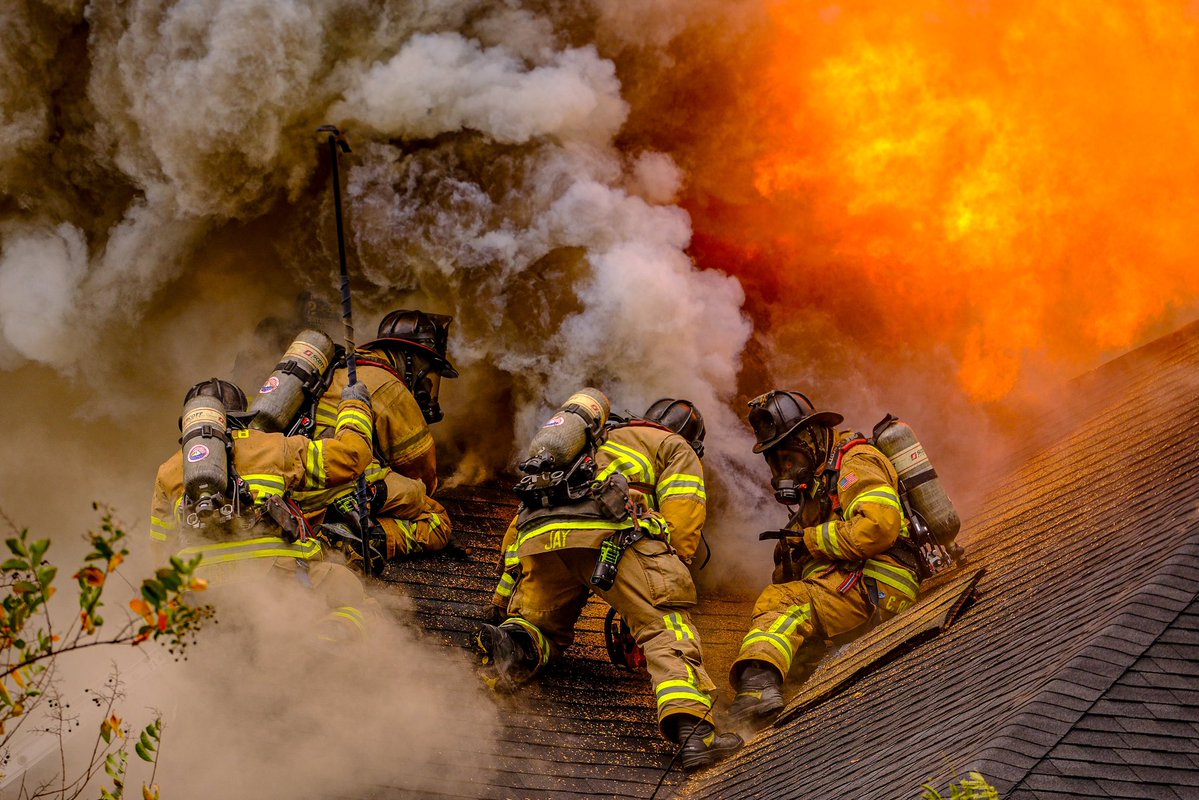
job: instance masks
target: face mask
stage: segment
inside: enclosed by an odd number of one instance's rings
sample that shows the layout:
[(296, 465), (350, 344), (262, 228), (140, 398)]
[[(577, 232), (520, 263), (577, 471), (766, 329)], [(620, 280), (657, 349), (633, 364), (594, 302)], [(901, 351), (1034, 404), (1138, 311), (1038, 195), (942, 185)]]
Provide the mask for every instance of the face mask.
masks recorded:
[(809, 451), (784, 444), (767, 451), (766, 460), (772, 474), (771, 482), (777, 502), (787, 505), (795, 505), (809, 494), (815, 483), (814, 459)]
[(417, 381), (417, 385), (414, 391), (414, 396), (421, 408), (427, 423), (432, 424), (438, 422), (444, 417), (438, 401), (441, 378), (440, 373), (431, 372), (421, 375)]

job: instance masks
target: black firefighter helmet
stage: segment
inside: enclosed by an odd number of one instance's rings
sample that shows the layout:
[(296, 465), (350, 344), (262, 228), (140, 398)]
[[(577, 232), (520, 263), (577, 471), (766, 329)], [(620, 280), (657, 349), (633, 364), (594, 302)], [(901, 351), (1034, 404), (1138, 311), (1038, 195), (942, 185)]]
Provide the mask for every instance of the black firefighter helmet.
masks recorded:
[(186, 394), (184, 400), (184, 405), (197, 396), (213, 397), (221, 401), (227, 412), (244, 412), (247, 407), (247, 401), (244, 392), (236, 385), (228, 381), (216, 378), (212, 378), (193, 385)]
[(810, 399), (802, 392), (786, 390), (773, 390), (750, 401), (748, 419), (757, 440), (752, 452), (761, 453), (777, 445), (802, 427), (812, 426), (834, 427), (843, 421), (842, 415), (829, 411), (818, 411)]
[(440, 378), (457, 378), (459, 374), (447, 359), (448, 328), (453, 318), (447, 315), (433, 314), (417, 310), (400, 309), (388, 313), (380, 323), (377, 338), (361, 345), (361, 349), (384, 351), (395, 368), (402, 370), (404, 379), (421, 409), (427, 423), (434, 424), (444, 417), (439, 404)]
[(643, 418), (669, 429), (684, 438), (695, 452), (697, 456), (702, 458), (704, 450), (703, 442), (706, 432), (704, 421), (697, 407), (687, 399), (661, 398), (649, 406)]
[(380, 322), (376, 338), (359, 346), (363, 349), (395, 349), (424, 357), (432, 364), (431, 371), (436, 371), (444, 378), (457, 378), (459, 374), (447, 359), (448, 331), (453, 316), (427, 313), (420, 310), (397, 309), (387, 314)]

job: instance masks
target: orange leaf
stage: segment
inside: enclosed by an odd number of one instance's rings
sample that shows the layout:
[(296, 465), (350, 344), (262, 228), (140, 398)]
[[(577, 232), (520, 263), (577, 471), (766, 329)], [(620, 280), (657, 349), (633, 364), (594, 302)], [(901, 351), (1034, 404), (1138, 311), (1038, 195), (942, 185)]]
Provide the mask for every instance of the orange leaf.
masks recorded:
[(208, 583), (207, 579), (198, 577), (193, 579), (189, 586), (189, 589), (197, 592), (206, 590), (208, 587)]
[(124, 556), (118, 552), (112, 556), (108, 563), (108, 571), (111, 572), (116, 570), (124, 561)]
[(105, 578), (105, 573), (96, 567), (92, 566), (87, 566), (74, 576), (74, 577), (90, 586), (96, 587), (103, 585)]
[(168, 618), (166, 612), (160, 612), (159, 614), (157, 627), (160, 632), (167, 630)]

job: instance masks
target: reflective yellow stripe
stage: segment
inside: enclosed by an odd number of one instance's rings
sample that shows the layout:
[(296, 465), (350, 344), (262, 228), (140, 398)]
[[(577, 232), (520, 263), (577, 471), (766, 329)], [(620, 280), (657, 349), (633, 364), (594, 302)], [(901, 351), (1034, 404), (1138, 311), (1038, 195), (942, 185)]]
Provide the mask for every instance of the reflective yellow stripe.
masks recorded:
[(505, 551), (504, 558), (505, 568), (510, 568), (516, 566), (519, 562), (519, 557), (517, 554), (518, 544), (515, 540)]
[(792, 605), (786, 613), (769, 626), (768, 632), (775, 633), (785, 636), (791, 635), (799, 625), (811, 619), (811, 608), (809, 603), (802, 606)]
[(675, 634), (676, 641), (693, 640), (696, 638), (693, 630), (686, 623), (679, 612), (672, 612), (662, 617), (667, 628)]
[(897, 590), (910, 600), (916, 601), (919, 590), (919, 584), (914, 574), (908, 569), (891, 565), (871, 559), (866, 561), (863, 570), (863, 574), (889, 586)]
[(361, 611), (351, 606), (342, 606), (330, 613), (329, 617), (344, 619), (348, 621), (356, 627), (360, 633), (366, 634), (365, 618)]
[(192, 546), (180, 550), (175, 554), (182, 558), (198, 555), (203, 557), (201, 567), (234, 561), (271, 557), (291, 557), (301, 559), (310, 559), (320, 555), (320, 543), (315, 539), (310, 539), (304, 542), (289, 543), (278, 537), (263, 537), (253, 539)]
[(540, 667), (548, 663), (550, 655), (549, 645), (543, 634), (536, 626), (520, 617), (511, 617), (505, 621), (501, 627), (506, 627), (512, 625), (518, 626), (529, 632), (533, 637), (540, 655)]
[(649, 517), (640, 518), (640, 522), (646, 535), (666, 541), (668, 543), (670, 542), (671, 534), (669, 523), (663, 518), (655, 516), (647, 516)]
[[(338, 486), (326, 488), (292, 492), (291, 499), (295, 500), (305, 512), (310, 512), (322, 510), (340, 498), (350, 494), (356, 490), (356, 484), (345, 484)], [(367, 484), (383, 481), (392, 470), (382, 466), (377, 462), (372, 462), (365, 474)]]
[(169, 533), (176, 530), (176, 526), (152, 515), (151, 520), (151, 527), (150, 534), (151, 538), (160, 541), (167, 541)]
[(616, 522), (597, 519), (577, 522), (555, 521), (540, 526), (520, 535), (516, 547), (521, 547), (529, 541), (548, 532), (556, 530), (619, 530), (631, 528), (631, 522)]
[(608, 440), (600, 448), (600, 452), (605, 452), (618, 458), (623, 458), (633, 461), (640, 469), (644, 477), (643, 482), (650, 484), (656, 483), (656, 478), (651, 464), (645, 455), (637, 450)]
[(325, 440), (321, 439), (314, 441), (309, 441), (307, 447), (306, 471), (305, 482), (309, 488), (318, 488), (326, 486), (326, 474), (324, 450)]
[(355, 427), (368, 437), (372, 435), (372, 419), (366, 414), (353, 408), (344, 408), (338, 414), (336, 426), (336, 431), (339, 432), (347, 427)]
[(710, 697), (687, 680), (665, 680), (655, 686), (655, 693), (659, 710), (668, 703), (678, 700), (683, 700), (695, 702), (707, 708), (711, 707), (712, 701)]
[(421, 549), (422, 545), (417, 539), (415, 535), (416, 527), (416, 523), (408, 520), (395, 519), (394, 521), (404, 537), (407, 547), (407, 552), (412, 553)]
[(501, 576), (499, 583), (496, 588), (494, 593), (501, 597), (511, 597), (515, 588), (516, 582), (515, 578), (511, 574), (505, 573)]
[(844, 558), (835, 530), (835, 521), (831, 521), (823, 523), (819, 526), (818, 530), (821, 540), (823, 549), (834, 556), (840, 558)]
[(618, 457), (602, 470), (597, 477), (597, 480), (603, 481), (616, 472), (634, 480), (643, 477), (643, 472), (638, 464), (630, 459), (623, 457)]
[(427, 428), (425, 428), (399, 442), (393, 443), (389, 446), (387, 454), (392, 463), (404, 463), (431, 449), (433, 445), (433, 439)]
[(706, 501), (706, 488), (702, 476), (681, 473), (663, 478), (657, 486), (657, 493), (660, 499), (664, 500), (669, 497), (680, 496), (692, 496), (701, 501)]
[(781, 653), (785, 660), (785, 666), (789, 669), (793, 656), (793, 652), (790, 643), (785, 637), (759, 629), (752, 629), (744, 638), (741, 648), (741, 654), (761, 642), (769, 643)]
[(861, 493), (855, 498), (845, 511), (845, 516), (851, 516), (859, 505), (864, 502), (880, 504), (894, 509), (902, 515), (902, 508), (897, 491), (888, 486), (884, 486)]
[(280, 476), (268, 474), (245, 474), (241, 476), (249, 488), (256, 504), (261, 503), (269, 496), (273, 495), (282, 496), (286, 488), (285, 480)]

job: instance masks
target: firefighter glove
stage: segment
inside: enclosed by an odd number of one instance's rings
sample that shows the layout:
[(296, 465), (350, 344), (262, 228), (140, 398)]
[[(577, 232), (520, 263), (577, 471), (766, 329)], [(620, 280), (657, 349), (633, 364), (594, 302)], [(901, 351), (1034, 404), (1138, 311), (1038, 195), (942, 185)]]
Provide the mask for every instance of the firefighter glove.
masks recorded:
[(370, 390), (362, 381), (348, 385), (342, 392), (341, 399), (361, 402), (369, 406), (371, 405)]

